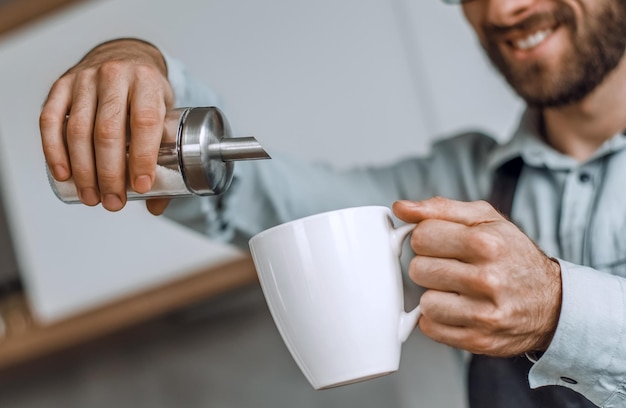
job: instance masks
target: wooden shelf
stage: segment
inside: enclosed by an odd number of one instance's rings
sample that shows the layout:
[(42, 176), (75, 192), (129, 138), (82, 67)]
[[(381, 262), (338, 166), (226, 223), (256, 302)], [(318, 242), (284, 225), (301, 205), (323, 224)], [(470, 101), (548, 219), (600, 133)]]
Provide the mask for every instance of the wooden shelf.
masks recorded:
[(242, 257), (226, 264), (212, 267), (161, 286), (120, 300), (88, 312), (51, 325), (39, 325), (30, 314), (27, 302), (23, 293), (16, 293), (0, 300), (0, 315), (4, 324), (4, 332), (0, 337), (0, 370), (69, 348), (150, 320), (246, 285), (258, 283), (253, 261), (248, 257)]
[(64, 7), (86, 1), (84, 0), (5, 0), (0, 2), (0, 35), (4, 34), (25, 24), (32, 22)]

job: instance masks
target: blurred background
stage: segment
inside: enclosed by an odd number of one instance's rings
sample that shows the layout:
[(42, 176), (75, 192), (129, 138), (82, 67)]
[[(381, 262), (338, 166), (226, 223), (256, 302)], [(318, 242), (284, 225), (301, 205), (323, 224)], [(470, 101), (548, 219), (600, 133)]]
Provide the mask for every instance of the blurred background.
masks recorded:
[[(0, 0), (0, 406), (4, 408), (53, 407), (244, 407), (465, 407), (463, 381), (454, 351), (426, 339), (417, 330), (404, 346), (400, 371), (383, 378), (327, 391), (314, 391), (296, 367), (273, 324), (246, 253), (234, 247), (214, 242), (163, 219), (150, 216), (138, 202), (119, 213), (62, 204), (55, 198), (48, 185), (38, 131), (38, 112), (53, 81), (98, 43), (118, 37), (138, 37), (151, 41), (172, 57), (182, 60), (193, 75), (213, 87), (222, 97), (224, 109), (237, 136), (254, 135), (269, 152), (278, 151), (340, 167), (384, 164), (407, 156), (427, 153), (430, 142), (470, 128), (487, 131), (504, 141), (514, 127), (522, 106), (485, 60), (459, 9), (436, 0), (323, 0), (314, 2), (299, 0), (179, 0), (175, 2), (135, 0)], [(407, 309), (417, 302), (419, 291), (407, 284)]]

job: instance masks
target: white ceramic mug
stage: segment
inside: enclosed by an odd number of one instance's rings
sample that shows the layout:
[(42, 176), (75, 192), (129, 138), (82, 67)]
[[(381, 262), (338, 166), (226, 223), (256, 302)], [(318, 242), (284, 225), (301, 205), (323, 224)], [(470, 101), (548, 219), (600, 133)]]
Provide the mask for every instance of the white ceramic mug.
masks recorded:
[(318, 214), (273, 227), (254, 236), (249, 244), (265, 298), (278, 329), (297, 364), (315, 389), (323, 389), (357, 382), (388, 374), (398, 370), (402, 344), (413, 330), (420, 315), (419, 306), (409, 313), (405, 312), (399, 256), (404, 239), (413, 230), (414, 224), (394, 228), (391, 211), (388, 207), (366, 206), (345, 209)]

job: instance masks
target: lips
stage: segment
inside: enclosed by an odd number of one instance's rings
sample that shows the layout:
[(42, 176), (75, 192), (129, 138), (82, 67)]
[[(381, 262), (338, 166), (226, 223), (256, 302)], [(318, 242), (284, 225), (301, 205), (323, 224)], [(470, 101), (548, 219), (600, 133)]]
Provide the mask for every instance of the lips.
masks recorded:
[(549, 39), (562, 25), (571, 26), (571, 21), (573, 17), (561, 9), (557, 9), (549, 12), (538, 12), (533, 14), (514, 24), (505, 26), (504, 25), (488, 24), (484, 24), (484, 33), (488, 42), (493, 46), (502, 47), (503, 45), (510, 49), (517, 52), (523, 52), (532, 50), (538, 47)]
[(524, 37), (513, 40), (509, 40), (508, 43), (513, 47), (520, 50), (529, 50), (538, 46), (546, 40), (555, 30), (551, 28), (536, 31)]

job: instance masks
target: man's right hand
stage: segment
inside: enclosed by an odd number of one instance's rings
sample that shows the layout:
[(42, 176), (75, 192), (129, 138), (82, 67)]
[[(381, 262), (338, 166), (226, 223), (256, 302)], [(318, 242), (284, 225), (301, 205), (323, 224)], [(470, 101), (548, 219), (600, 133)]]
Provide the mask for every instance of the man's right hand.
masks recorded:
[[(161, 141), (166, 111), (172, 107), (174, 98), (172, 89), (167, 79), (167, 68), (164, 58), (157, 48), (143, 41), (131, 39), (121, 39), (101, 44), (93, 49), (77, 64), (71, 68), (54, 83), (41, 112), (40, 127), (44, 154), (52, 175), (56, 180), (63, 181), (73, 177), (81, 202), (92, 207), (101, 202), (104, 208), (111, 211), (117, 211), (123, 208), (126, 202), (127, 173), (131, 188), (138, 193), (144, 193), (150, 190), (154, 181), (158, 152)], [(168, 200), (150, 200), (148, 207), (153, 214), (163, 212)], [(127, 170), (126, 156), (128, 124), (131, 131)]]

